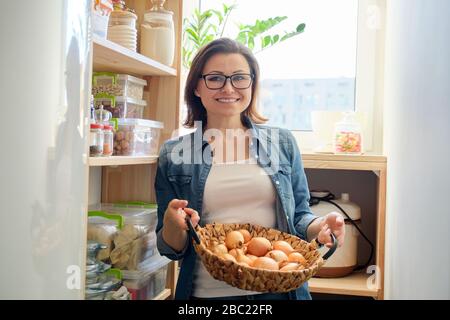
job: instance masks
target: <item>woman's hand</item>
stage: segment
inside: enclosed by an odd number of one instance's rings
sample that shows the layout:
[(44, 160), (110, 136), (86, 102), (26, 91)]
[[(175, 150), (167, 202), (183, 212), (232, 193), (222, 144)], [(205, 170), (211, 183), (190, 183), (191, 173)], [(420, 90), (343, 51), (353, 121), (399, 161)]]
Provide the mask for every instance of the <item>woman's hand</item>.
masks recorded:
[(186, 230), (189, 230), (186, 222), (186, 215), (190, 215), (192, 224), (195, 227), (198, 223), (200, 219), (199, 215), (197, 211), (191, 208), (187, 208), (188, 201), (184, 200), (174, 199), (170, 201), (164, 215), (162, 235), (165, 242), (170, 246), (177, 251), (181, 251), (184, 247), (186, 242), (187, 236)]
[(318, 234), (317, 238), (320, 243), (325, 244), (329, 248), (333, 246), (332, 239), (330, 234), (333, 233), (338, 241), (338, 248), (344, 244), (345, 230), (345, 224), (344, 219), (338, 212), (332, 212), (324, 216), (320, 224), (320, 230)]

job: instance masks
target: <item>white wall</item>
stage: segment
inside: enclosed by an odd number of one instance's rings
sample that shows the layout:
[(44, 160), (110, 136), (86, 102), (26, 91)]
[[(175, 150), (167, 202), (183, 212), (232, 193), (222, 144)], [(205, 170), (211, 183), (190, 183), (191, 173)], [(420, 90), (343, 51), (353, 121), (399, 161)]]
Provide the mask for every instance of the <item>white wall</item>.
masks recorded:
[(450, 168), (450, 1), (446, 0), (396, 0), (387, 2), (387, 9), (385, 106), (384, 110), (385, 132), (384, 139), (385, 153), (388, 157), (388, 166), (386, 276), (385, 281), (387, 299), (450, 299), (450, 250), (449, 223), (450, 209), (449, 198)]

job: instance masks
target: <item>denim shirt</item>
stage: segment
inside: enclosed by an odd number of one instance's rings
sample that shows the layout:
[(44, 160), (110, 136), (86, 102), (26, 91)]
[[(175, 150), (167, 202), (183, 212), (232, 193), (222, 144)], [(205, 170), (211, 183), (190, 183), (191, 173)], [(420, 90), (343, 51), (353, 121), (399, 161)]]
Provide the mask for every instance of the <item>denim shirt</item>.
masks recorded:
[[(195, 250), (189, 237), (184, 248), (180, 253), (169, 247), (162, 237), (163, 218), (169, 202), (174, 198), (188, 200), (188, 207), (195, 209), (200, 215), (200, 226), (204, 225), (201, 219), (205, 184), (212, 165), (212, 157), (210, 145), (202, 137), (202, 130), (198, 129), (194, 133), (166, 141), (161, 148), (158, 163), (155, 185), (156, 196), (158, 205), (157, 246), (159, 253), (173, 260), (182, 260), (176, 290), (175, 299), (189, 299), (192, 293), (193, 277), (197, 261)], [(311, 222), (318, 217), (311, 213), (309, 206), (309, 192), (300, 154), (297, 144), (290, 131), (283, 129), (253, 124), (249, 118), (245, 116), (244, 121), (251, 133), (250, 152), (257, 162), (268, 174), (275, 188), (277, 194), (276, 207), (276, 229), (307, 239), (307, 229)], [(303, 286), (289, 293), (290, 299), (311, 299), (306, 282)]]

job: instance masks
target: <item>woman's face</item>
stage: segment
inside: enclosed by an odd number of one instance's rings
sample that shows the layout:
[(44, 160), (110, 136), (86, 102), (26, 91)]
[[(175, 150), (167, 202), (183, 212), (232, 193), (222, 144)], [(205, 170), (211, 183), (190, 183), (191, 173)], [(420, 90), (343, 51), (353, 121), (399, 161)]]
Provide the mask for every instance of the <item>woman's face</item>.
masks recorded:
[[(231, 79), (227, 78), (224, 87), (220, 89), (211, 89), (207, 87), (204, 79), (199, 80), (195, 93), (201, 100), (209, 116), (222, 117), (230, 117), (239, 116), (249, 106), (252, 96), (252, 85), (244, 89), (237, 89), (231, 83)], [(213, 75), (221, 75), (230, 76), (238, 74), (243, 76), (235, 76), (234, 83), (241, 87), (245, 82), (245, 75), (251, 74), (250, 68), (244, 56), (240, 54), (235, 53), (231, 54), (217, 54), (211, 57), (207, 62), (203, 70), (202, 75), (211, 75), (208, 87), (216, 87), (220, 86), (220, 78)]]

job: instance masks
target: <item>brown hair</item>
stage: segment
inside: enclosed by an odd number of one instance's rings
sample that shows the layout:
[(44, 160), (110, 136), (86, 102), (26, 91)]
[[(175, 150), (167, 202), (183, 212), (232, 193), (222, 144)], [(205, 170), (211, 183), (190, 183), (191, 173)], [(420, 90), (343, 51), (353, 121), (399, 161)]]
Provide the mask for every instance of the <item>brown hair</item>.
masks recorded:
[(207, 62), (213, 55), (222, 53), (227, 54), (237, 53), (243, 55), (250, 67), (250, 71), (254, 76), (252, 87), (252, 97), (249, 106), (241, 113), (241, 122), (244, 115), (247, 116), (255, 123), (263, 123), (268, 120), (257, 112), (257, 98), (259, 90), (259, 84), (260, 74), (258, 62), (251, 51), (245, 46), (238, 42), (228, 38), (220, 38), (211, 42), (199, 50), (193, 61), (186, 81), (185, 91), (184, 96), (188, 111), (186, 119), (183, 124), (185, 127), (194, 128), (194, 121), (202, 121), (203, 128), (206, 128), (207, 118), (207, 112), (201, 101), (201, 99), (194, 94), (202, 74), (204, 67)]

